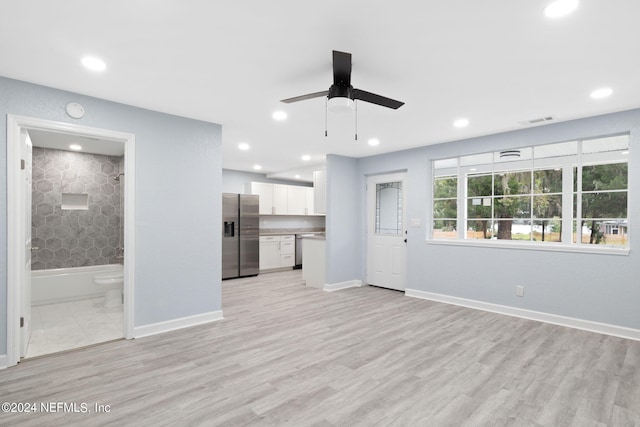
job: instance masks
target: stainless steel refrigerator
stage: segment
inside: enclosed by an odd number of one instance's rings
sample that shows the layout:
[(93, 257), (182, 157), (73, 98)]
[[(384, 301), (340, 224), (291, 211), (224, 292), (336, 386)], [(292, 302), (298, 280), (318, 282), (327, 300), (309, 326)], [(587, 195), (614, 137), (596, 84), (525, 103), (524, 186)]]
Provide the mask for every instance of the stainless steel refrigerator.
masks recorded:
[(224, 193), (222, 197), (222, 222), (222, 279), (226, 279), (258, 275), (259, 270), (259, 200), (257, 195), (251, 195)]

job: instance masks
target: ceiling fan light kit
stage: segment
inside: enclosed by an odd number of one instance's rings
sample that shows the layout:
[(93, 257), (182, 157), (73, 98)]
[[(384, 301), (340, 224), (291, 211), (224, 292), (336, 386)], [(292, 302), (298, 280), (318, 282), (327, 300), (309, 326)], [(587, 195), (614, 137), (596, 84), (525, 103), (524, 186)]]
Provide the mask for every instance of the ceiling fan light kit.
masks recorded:
[(352, 99), (344, 97), (336, 97), (328, 99), (328, 107), (329, 111), (337, 113), (344, 113), (348, 112), (353, 111), (355, 102)]

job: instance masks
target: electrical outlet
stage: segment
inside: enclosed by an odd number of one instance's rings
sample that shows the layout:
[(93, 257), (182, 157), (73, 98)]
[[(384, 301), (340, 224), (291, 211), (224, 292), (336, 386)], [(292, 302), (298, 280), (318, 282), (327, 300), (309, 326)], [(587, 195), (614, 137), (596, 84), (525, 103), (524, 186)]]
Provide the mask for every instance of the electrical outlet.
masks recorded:
[(521, 297), (525, 296), (524, 295), (524, 286), (516, 286), (516, 296)]

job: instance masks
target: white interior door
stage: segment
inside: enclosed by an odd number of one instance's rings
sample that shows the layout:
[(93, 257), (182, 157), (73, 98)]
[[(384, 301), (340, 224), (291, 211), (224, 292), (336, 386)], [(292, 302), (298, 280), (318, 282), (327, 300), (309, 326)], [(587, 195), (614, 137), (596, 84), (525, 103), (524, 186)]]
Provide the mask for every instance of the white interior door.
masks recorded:
[(386, 175), (372, 176), (367, 179), (367, 255), (367, 284), (398, 290), (405, 290), (406, 283), (406, 173), (396, 173)]
[(20, 339), (20, 357), (26, 356), (31, 330), (31, 262), (32, 258), (31, 254), (32, 250), (31, 232), (32, 196), (32, 143), (26, 130), (21, 130), (21, 144), (22, 158), (25, 164), (21, 164), (22, 174), (20, 189), (20, 197), (23, 208), (23, 226), (20, 228), (23, 230), (24, 250), (24, 264), (22, 272), (21, 304), (20, 311), (21, 322)]

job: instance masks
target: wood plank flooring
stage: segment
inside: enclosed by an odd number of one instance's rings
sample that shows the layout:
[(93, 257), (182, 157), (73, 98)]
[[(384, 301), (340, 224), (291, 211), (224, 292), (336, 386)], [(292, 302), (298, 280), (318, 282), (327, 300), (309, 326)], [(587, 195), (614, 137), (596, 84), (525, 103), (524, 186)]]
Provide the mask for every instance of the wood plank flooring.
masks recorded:
[[(356, 288), (330, 293), (305, 287), (299, 270), (223, 282), (223, 321), (130, 341), (119, 341), (61, 354), (24, 361), (17, 366), (0, 371), (0, 400), (12, 402), (47, 402), (86, 403), (93, 413), (0, 413), (0, 425), (51, 426), (58, 425), (167, 426), (190, 425), (217, 426), (585, 426), (640, 426), (640, 342), (623, 339), (407, 297), (401, 293), (373, 287)], [(94, 404), (110, 405), (109, 413), (94, 413)]]

